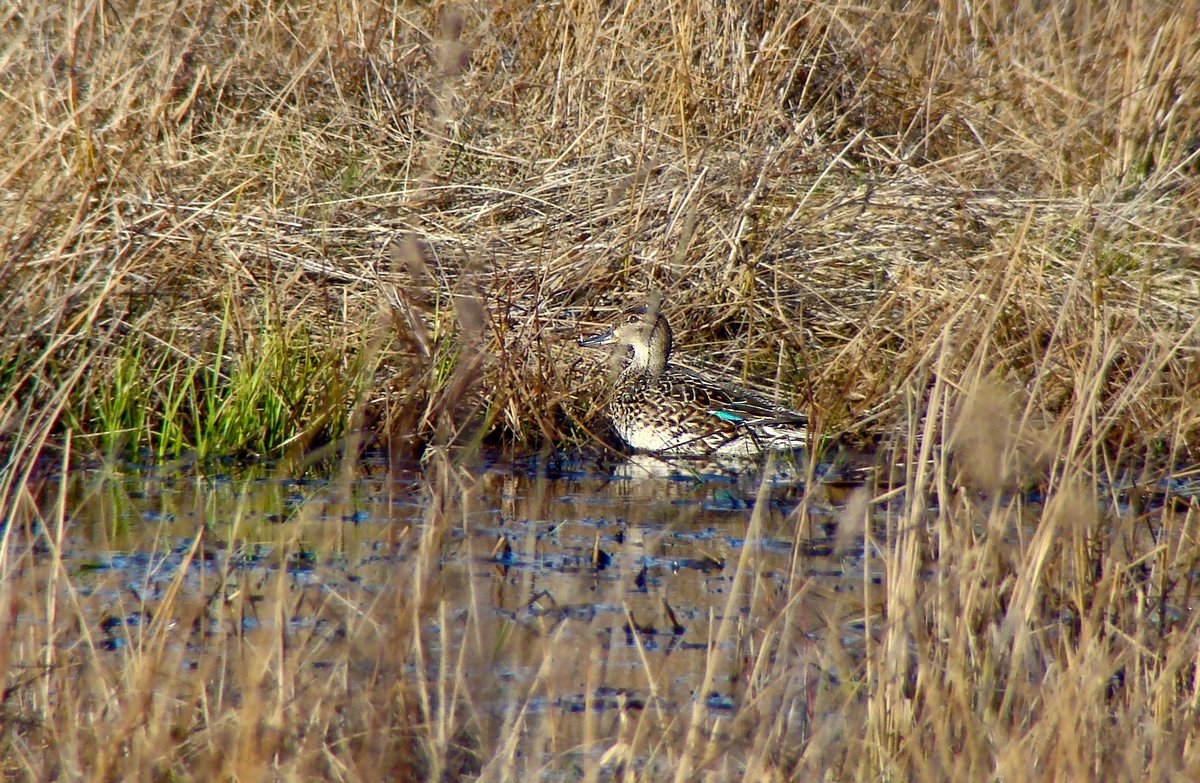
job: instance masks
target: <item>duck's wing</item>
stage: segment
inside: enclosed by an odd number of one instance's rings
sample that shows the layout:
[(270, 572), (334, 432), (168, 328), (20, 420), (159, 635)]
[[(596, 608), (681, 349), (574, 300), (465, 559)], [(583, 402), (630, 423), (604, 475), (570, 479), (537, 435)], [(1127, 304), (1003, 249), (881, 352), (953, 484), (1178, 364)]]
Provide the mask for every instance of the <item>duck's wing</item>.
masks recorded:
[(752, 427), (791, 427), (802, 428), (807, 426), (807, 416), (783, 406), (756, 392), (731, 384), (707, 378), (689, 369), (679, 366), (668, 366), (667, 372), (673, 375), (676, 381), (673, 385), (686, 390), (690, 401), (698, 407), (702, 406), (715, 417), (731, 424)]

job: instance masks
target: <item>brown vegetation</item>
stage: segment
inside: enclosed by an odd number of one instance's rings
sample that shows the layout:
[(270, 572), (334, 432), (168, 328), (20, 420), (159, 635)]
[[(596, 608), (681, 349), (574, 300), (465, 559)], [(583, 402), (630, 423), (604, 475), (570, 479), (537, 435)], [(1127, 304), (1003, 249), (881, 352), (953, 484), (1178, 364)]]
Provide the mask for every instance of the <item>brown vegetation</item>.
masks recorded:
[[(66, 517), (38, 503), (38, 476), (81, 456), (149, 449), (160, 459), (188, 454), (303, 454), (329, 442), (353, 455), (357, 443), (380, 433), (394, 451), (488, 439), (528, 447), (588, 439), (594, 395), (582, 393), (604, 378), (573, 346), (575, 336), (651, 291), (661, 291), (684, 353), (778, 389), (788, 404), (811, 415), (821, 432), (871, 438), (903, 492), (903, 509), (887, 513), (886, 600), (859, 608), (877, 630), (860, 662), (845, 661), (800, 734), (771, 699), (749, 701), (733, 720), (735, 743), (699, 710), (662, 725), (646, 710), (621, 728), (628, 737), (591, 737), (644, 760), (648, 754), (680, 778), (715, 770), (761, 779), (1195, 779), (1196, 623), (1192, 616), (1196, 508), (1160, 481), (1194, 463), (1200, 426), (1200, 7), (1195, 4), (604, 4), (593, 0), (412, 5), (381, 3), (15, 4), (0, 19), (0, 630), (4, 772), (38, 777), (252, 777), (263, 762), (279, 777), (482, 773), (493, 780), (513, 771), (478, 759), (512, 758), (528, 727), (520, 719), (487, 736), (445, 700), (376, 671), (388, 684), (324, 699), (319, 678), (282, 644), (213, 657), (202, 677), (180, 677), (168, 633), (201, 609), (167, 604), (137, 654), (116, 665), (91, 649), (68, 576), (16, 545), (33, 534), (54, 554), (53, 531)], [(797, 656), (786, 612), (760, 630), (721, 626), (720, 634), (747, 633), (760, 652), (755, 693), (788, 694), (812, 652)], [(396, 602), (395, 627), (364, 624), (355, 642), (389, 647), (398, 669), (421, 655), (420, 625), (439, 606), (419, 592)], [(446, 522), (440, 516), (417, 536), (413, 583), (435, 562)], [(1039, 485), (1043, 497), (1030, 532), (1021, 504), (998, 501), (1004, 490)], [(236, 677), (241, 695), (211, 713), (206, 679)], [(471, 687), (466, 663), (447, 660), (442, 686)], [(1155, 502), (1106, 515), (1140, 488)], [(281, 613), (296, 598), (282, 580), (271, 601)], [(460, 496), (446, 471), (438, 514)], [(627, 767), (629, 774), (665, 774), (659, 765)], [(544, 764), (563, 769), (544, 741)]]

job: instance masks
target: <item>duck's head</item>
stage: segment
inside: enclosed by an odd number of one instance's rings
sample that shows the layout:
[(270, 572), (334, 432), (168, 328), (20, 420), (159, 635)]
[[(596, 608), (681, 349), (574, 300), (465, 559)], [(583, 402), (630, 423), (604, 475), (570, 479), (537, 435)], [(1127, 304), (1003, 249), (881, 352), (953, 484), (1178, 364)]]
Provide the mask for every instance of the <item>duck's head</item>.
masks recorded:
[(657, 309), (643, 306), (625, 312), (609, 330), (579, 341), (581, 346), (598, 347), (613, 345), (628, 346), (632, 352), (630, 368), (655, 375), (662, 372), (672, 348), (672, 334), (668, 322)]

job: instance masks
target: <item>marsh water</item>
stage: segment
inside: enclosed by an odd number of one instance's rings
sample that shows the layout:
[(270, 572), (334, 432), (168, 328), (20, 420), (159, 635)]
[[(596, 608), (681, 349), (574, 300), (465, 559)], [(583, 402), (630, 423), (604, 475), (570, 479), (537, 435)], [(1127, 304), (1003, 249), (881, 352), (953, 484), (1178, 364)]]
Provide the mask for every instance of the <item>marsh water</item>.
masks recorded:
[[(644, 679), (620, 672), (642, 666), (646, 655), (670, 656), (675, 679), (656, 695), (677, 707), (691, 698), (717, 623), (732, 610), (734, 619), (749, 623), (804, 585), (813, 627), (796, 629), (800, 636), (839, 634), (853, 647), (870, 612), (861, 599), (882, 586), (882, 567), (871, 557), (861, 524), (852, 538), (836, 535), (845, 506), (824, 492), (804, 491), (812, 476), (795, 466), (752, 469), (641, 459), (621, 462), (553, 455), (522, 459), (479, 459), (468, 463), (445, 461), (440, 468), (368, 459), (348, 474), (302, 478), (276, 475), (271, 465), (180, 470), (123, 464), (74, 471), (43, 486), (43, 531), (27, 537), (28, 546), (59, 551), (93, 644), (116, 653), (135, 641), (161, 595), (172, 589), (205, 597), (221, 591), (269, 592), (273, 577), (285, 574), (290, 588), (312, 593), (285, 621), (290, 631), (318, 628), (328, 621), (318, 608), (332, 600), (364, 612), (390, 590), (405, 593), (422, 535), (432, 524), (445, 527), (435, 555), (441, 618), (473, 618), (439, 627), (439, 644), (456, 649), (468, 624), (478, 633), (508, 634), (513, 626), (553, 630), (557, 644), (593, 649), (600, 628), (610, 675), (591, 695), (601, 707), (608, 693), (641, 700), (650, 698)], [(207, 634), (250, 633), (281, 621), (250, 601), (234, 616), (206, 613)], [(751, 563), (752, 583), (730, 599), (740, 557)], [(543, 706), (574, 710), (586, 693), (571, 689), (567, 703)], [(732, 695), (719, 690), (710, 695), (715, 711), (727, 706)], [(515, 667), (502, 677), (534, 676)], [(757, 508), (757, 536), (747, 538)]]
[[(395, 465), (380, 457), (325, 476), (287, 477), (270, 465), (182, 470), (124, 464), (75, 471), (42, 484), (42, 530), (6, 531), (9, 557), (35, 550), (34, 562), (60, 561), (65, 579), (36, 576), (34, 589), (67, 590), (80, 618), (79, 636), (103, 654), (121, 656), (137, 647), (163, 596), (191, 596), (198, 606), (191, 633), (180, 636), (180, 661), (186, 667), (211, 640), (265, 633), (324, 639), (306, 652), (303, 665), (319, 669), (346, 658), (353, 622), (397, 612), (413, 612), (430, 656), (424, 676), (437, 681), (457, 651), (473, 644), (492, 669), (479, 679), (492, 687), (475, 697), (499, 712), (519, 693), (523, 709), (579, 714), (633, 704), (670, 711), (700, 702), (713, 714), (736, 710), (758, 651), (731, 644), (723, 652), (728, 670), (702, 695), (698, 686), (722, 623), (741, 626), (741, 640), (785, 617), (790, 655), (809, 646), (839, 650), (851, 664), (876, 627), (886, 581), (887, 532), (903, 512), (901, 499), (830, 479), (827, 466), (726, 467), (643, 459), (615, 462), (597, 458), (546, 455), (521, 459), (482, 458)], [(549, 649), (569, 657), (553, 687), (531, 688), (546, 677), (542, 663)], [(267, 608), (281, 585), (297, 597), (281, 612)], [(837, 677), (838, 660), (823, 658), (823, 677)], [(419, 594), (418, 609), (404, 599)]]

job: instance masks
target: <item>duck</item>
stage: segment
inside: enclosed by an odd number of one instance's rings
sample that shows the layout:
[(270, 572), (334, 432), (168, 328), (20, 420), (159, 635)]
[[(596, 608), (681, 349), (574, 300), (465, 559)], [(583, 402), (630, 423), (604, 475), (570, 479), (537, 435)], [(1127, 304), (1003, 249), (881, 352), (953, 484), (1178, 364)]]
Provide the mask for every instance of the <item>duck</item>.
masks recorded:
[(617, 435), (632, 450), (672, 456), (716, 456), (755, 457), (771, 451), (792, 451), (809, 445), (808, 417), (779, 404), (757, 392), (723, 380), (711, 378), (672, 362), (673, 337), (670, 325), (658, 306), (644, 305), (625, 311), (606, 331), (578, 340), (581, 346), (591, 348), (621, 347), (627, 351), (626, 361), (617, 378), (606, 413)]

